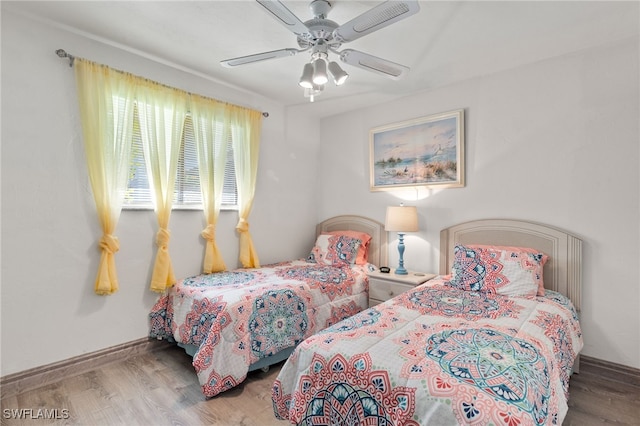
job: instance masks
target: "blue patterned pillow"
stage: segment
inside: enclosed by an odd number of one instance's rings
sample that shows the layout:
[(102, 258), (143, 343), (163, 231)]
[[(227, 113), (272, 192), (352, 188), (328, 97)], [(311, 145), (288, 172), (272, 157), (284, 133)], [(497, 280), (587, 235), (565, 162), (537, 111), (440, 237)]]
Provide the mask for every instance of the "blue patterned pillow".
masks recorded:
[(480, 257), (478, 252), (473, 249), (457, 244), (454, 248), (454, 260), (451, 271), (451, 279), (447, 285), (463, 290), (470, 291), (481, 291), (484, 283), (484, 278), (486, 274), (486, 268)]

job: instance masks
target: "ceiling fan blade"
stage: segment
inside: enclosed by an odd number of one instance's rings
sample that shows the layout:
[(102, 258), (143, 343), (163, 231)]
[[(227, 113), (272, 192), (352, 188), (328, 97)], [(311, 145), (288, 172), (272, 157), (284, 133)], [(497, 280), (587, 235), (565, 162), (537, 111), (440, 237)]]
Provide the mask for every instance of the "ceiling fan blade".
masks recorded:
[(309, 32), (308, 27), (294, 14), (278, 0), (255, 0), (263, 7), (279, 22), (288, 29), (297, 35), (302, 35)]
[(346, 49), (338, 53), (342, 61), (348, 64), (397, 80), (401, 79), (409, 72), (410, 68), (375, 56), (351, 49)]
[(286, 48), (288, 49), (283, 49), (256, 54), (234, 58), (221, 61), (221, 65), (228, 67), (233, 67), (252, 63), (266, 60), (296, 55), (300, 50), (291, 48)]
[(332, 36), (340, 42), (350, 42), (370, 33), (376, 31), (396, 22), (406, 18), (418, 12), (420, 8), (418, 1), (412, 0), (400, 1), (388, 0), (353, 19), (335, 29)]

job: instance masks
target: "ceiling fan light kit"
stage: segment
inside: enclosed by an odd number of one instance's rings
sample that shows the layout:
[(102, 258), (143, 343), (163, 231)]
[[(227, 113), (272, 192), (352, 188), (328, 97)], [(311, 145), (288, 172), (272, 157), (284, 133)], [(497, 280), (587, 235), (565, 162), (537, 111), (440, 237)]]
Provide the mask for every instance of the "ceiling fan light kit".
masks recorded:
[(309, 6), (314, 17), (304, 23), (279, 0), (255, 0), (281, 24), (296, 35), (300, 49), (287, 48), (220, 61), (223, 66), (232, 67), (278, 58), (290, 56), (311, 50), (311, 61), (304, 66), (299, 85), (304, 88), (304, 95), (312, 100), (324, 90), (324, 86), (329, 80), (328, 72), (337, 86), (343, 84), (350, 75), (342, 69), (337, 62), (329, 60), (329, 52), (336, 54), (342, 62), (396, 80), (405, 76), (410, 71), (408, 67), (362, 52), (351, 49), (338, 50), (343, 43), (350, 42), (408, 17), (418, 12), (420, 8), (417, 0), (408, 0), (402, 1), (388, 0), (362, 14), (342, 25), (326, 18), (334, 2), (326, 0), (312, 0)]

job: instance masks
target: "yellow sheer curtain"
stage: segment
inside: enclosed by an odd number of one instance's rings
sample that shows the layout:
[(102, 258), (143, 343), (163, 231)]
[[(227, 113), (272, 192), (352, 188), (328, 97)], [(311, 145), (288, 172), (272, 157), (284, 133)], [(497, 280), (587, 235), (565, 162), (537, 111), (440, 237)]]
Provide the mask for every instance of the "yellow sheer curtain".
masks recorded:
[(95, 292), (100, 295), (110, 295), (119, 289), (114, 255), (119, 249), (119, 239), (113, 234), (118, 223), (127, 186), (130, 161), (133, 124), (133, 108), (134, 76), (76, 57), (75, 64), (75, 71), (88, 172), (99, 219), (103, 233), (100, 242), (101, 256), (95, 286)]
[(190, 107), (197, 149), (200, 181), (204, 213), (207, 225), (201, 234), (206, 241), (206, 245), (203, 266), (203, 272), (208, 273), (224, 271), (226, 266), (216, 243), (215, 236), (216, 225), (219, 215), (222, 198), (225, 166), (227, 158), (227, 145), (229, 138), (230, 127), (225, 119), (226, 104), (217, 101), (192, 94), (190, 98)]
[(260, 112), (239, 107), (229, 106), (230, 119), (232, 128), (232, 135), (234, 154), (234, 161), (238, 194), (239, 220), (236, 229), (240, 235), (240, 251), (239, 258), (243, 267), (254, 268), (261, 266), (249, 231), (248, 217), (251, 211), (254, 198), (258, 165), (259, 148), (262, 120), (262, 116)]
[(188, 95), (184, 92), (146, 80), (140, 80), (136, 92), (137, 104), (144, 152), (148, 174), (150, 181), (159, 228), (156, 237), (157, 251), (150, 285), (151, 291), (162, 292), (173, 285), (176, 281), (168, 249), (170, 234), (168, 227), (171, 213), (177, 169), (184, 124), (187, 108)]

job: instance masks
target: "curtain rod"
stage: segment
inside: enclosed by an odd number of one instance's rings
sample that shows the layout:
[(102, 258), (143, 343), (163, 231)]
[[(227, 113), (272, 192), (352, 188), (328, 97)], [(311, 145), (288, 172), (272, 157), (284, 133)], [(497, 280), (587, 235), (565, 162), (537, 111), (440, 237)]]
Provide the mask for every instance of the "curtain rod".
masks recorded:
[[(72, 55), (67, 53), (64, 49), (58, 49), (54, 52), (61, 58), (68, 58), (69, 62), (69, 67), (73, 67), (75, 58), (76, 57)], [(269, 113), (267, 112), (262, 112), (263, 117), (267, 118), (268, 116), (269, 118)]]

